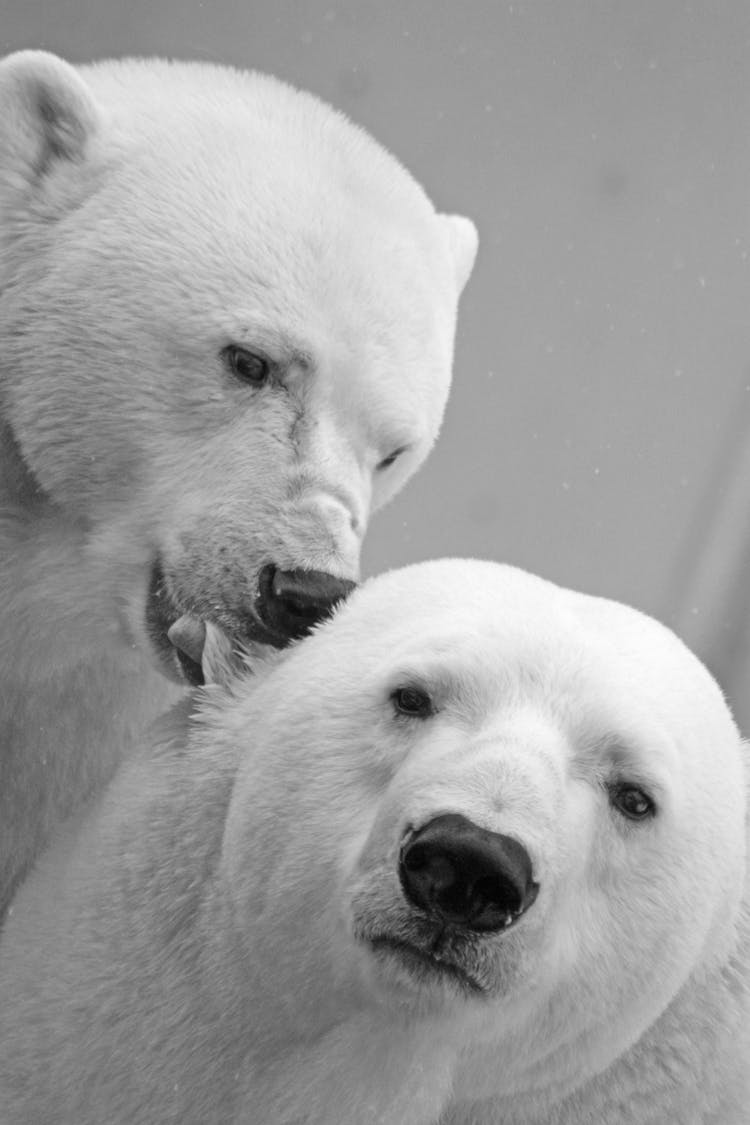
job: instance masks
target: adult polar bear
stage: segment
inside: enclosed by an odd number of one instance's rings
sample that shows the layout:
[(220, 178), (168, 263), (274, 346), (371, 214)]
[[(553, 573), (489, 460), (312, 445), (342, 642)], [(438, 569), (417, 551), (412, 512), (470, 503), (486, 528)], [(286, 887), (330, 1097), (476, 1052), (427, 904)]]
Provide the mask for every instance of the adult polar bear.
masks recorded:
[(322, 103), (270, 78), (219, 67), (148, 60), (111, 62), (75, 69), (47, 53), (21, 52), (0, 63), (0, 910), (47, 834), (79, 801), (102, 785), (142, 726), (176, 697), (150, 657), (177, 668), (167, 631), (179, 645), (182, 672), (194, 680), (201, 632), (191, 614), (218, 622), (232, 635), (281, 645), (327, 611), (355, 577), (369, 511), (388, 500), (423, 461), (438, 431), (449, 387), (457, 297), (472, 268), (477, 236), (469, 220), (437, 214), (420, 187), (377, 143)]
[(715, 682), (671, 632), (630, 608), (563, 590), (510, 567), (456, 560), (411, 567), (365, 583), (333, 617), (257, 679), (209, 687), (198, 723), (184, 703), (165, 723), (160, 743), (125, 765), (94, 812), (45, 856), (16, 898), (0, 948), (0, 1100), (6, 1125), (366, 1125), (746, 1125), (750, 1103), (750, 942), (745, 867), (746, 768), (739, 736)]

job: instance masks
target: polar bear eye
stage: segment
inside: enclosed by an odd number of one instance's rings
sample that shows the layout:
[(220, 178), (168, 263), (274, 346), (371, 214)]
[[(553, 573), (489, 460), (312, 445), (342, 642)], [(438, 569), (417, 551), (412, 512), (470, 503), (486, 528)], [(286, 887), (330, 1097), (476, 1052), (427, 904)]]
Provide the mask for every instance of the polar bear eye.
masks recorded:
[(654, 802), (644, 791), (637, 786), (627, 783), (620, 783), (610, 788), (610, 800), (613, 806), (630, 820), (643, 820), (656, 814), (656, 808)]
[(411, 686), (396, 688), (391, 694), (391, 700), (397, 713), (407, 716), (419, 718), (426, 718), (433, 714), (434, 710), (431, 698), (422, 688)]
[(391, 466), (405, 451), (406, 447), (401, 447), (393, 452), (378, 463), (376, 467), (376, 471), (381, 471)]
[(230, 345), (222, 351), (223, 359), (232, 374), (242, 382), (255, 386), (261, 386), (267, 382), (271, 369), (269, 361), (264, 357), (236, 345)]

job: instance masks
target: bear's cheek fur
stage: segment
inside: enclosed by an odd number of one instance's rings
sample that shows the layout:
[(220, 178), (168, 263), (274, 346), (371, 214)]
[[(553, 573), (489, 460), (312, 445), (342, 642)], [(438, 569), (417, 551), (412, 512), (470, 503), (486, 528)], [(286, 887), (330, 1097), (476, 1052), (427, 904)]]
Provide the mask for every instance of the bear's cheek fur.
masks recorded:
[[(598, 784), (579, 781), (576, 807), (570, 804), (560, 825), (561, 864), (547, 903), (544, 945), (533, 975), (537, 987), (550, 997), (548, 1035), (559, 1025), (562, 1037), (598, 1024), (612, 1030), (620, 1044), (635, 1038), (661, 1013), (705, 952), (706, 942), (713, 943), (729, 921), (715, 874), (705, 870), (705, 841), (700, 841), (701, 824), (691, 822), (687, 807), (680, 800), (681, 779), (677, 776), (673, 793), (662, 789), (660, 817), (643, 823), (628, 822), (611, 805)], [(608, 1033), (602, 1033), (600, 1047), (605, 1054), (613, 1049)], [(618, 1012), (618, 1024), (612, 1024), (612, 1011)]]
[[(307, 650), (317, 668), (314, 653), (325, 638), (321, 632), (298, 646), (252, 696), (248, 713), (238, 713), (236, 739), (245, 740), (247, 730), (253, 730), (254, 753), (245, 760), (234, 790), (224, 829), (222, 876), (241, 942), (261, 972), (276, 980), (282, 971), (289, 984), (290, 1004), (304, 1005), (308, 996), (312, 1020), (316, 1005), (330, 1002), (332, 1012), (359, 988), (359, 951), (350, 937), (346, 885), (377, 815), (383, 778), (376, 778), (359, 746), (361, 722), (344, 715), (337, 719), (329, 716), (324, 684), (315, 683), (315, 676), (298, 679), (308, 665)], [(288, 1015), (294, 1026), (293, 1006)]]
[(136, 498), (141, 506), (154, 481), (174, 490), (200, 482), (215, 488), (220, 475), (222, 491), (258, 489), (260, 472), (279, 463), (279, 449), (287, 448), (298, 407), (278, 393), (270, 405), (253, 389), (230, 385), (217, 347), (207, 342), (185, 349), (168, 324), (155, 324), (165, 310), (145, 307), (146, 293), (130, 293), (119, 276), (123, 290), (98, 292), (106, 282), (95, 273), (75, 279), (76, 286), (63, 302), (54, 286), (54, 268), (41, 287), (27, 299), (45, 314), (14, 319), (12, 306), (7, 313), (7, 350), (16, 375), (5, 390), (10, 421), (28, 465), (46, 492), (73, 514), (88, 518), (112, 504), (126, 504)]
[[(275, 802), (273, 781), (257, 774), (244, 780), (256, 795), (250, 816), (245, 801), (233, 800), (223, 842), (223, 873), (238, 937), (262, 991), (270, 981), (284, 980), (284, 988), (273, 985), (272, 1008), (276, 1032), (297, 1036), (324, 1023), (341, 1021), (348, 1009), (362, 1006), (359, 952), (350, 938), (345, 915), (343, 888), (346, 857), (342, 843), (359, 831), (358, 822), (369, 823), (367, 810), (354, 799), (336, 802), (336, 807), (313, 807), (305, 803), (306, 781), (280, 762)], [(304, 821), (304, 833), (297, 830)]]

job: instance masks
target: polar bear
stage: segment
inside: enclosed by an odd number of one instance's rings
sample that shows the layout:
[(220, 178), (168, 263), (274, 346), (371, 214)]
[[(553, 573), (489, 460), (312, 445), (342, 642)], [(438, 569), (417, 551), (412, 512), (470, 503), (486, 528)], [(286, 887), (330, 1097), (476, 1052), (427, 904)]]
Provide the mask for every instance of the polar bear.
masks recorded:
[(318, 100), (267, 77), (209, 65), (135, 59), (76, 68), (44, 52), (21, 52), (0, 62), (0, 725), (0, 909), (53, 826), (104, 783), (145, 723), (169, 706), (179, 693), (156, 669), (196, 682), (205, 618), (240, 640), (282, 645), (325, 614), (356, 578), (361, 541), (371, 511), (385, 503), (420, 465), (436, 437), (449, 389), (457, 300), (475, 259), (476, 232), (468, 219), (438, 213), (408, 173), (368, 136)]
[(514, 568), (486, 562), (451, 560), (417, 565), (368, 581), (308, 637), (249, 677), (198, 689), (198, 711), (185, 701), (162, 724), (154, 743), (124, 765), (95, 807), (68, 827), (18, 893), (0, 945), (0, 1097), (5, 1125), (366, 1125), (746, 1125), (750, 1103), (750, 942), (746, 880), (746, 763), (742, 743), (718, 687), (700, 663), (666, 628), (629, 607), (562, 589)]

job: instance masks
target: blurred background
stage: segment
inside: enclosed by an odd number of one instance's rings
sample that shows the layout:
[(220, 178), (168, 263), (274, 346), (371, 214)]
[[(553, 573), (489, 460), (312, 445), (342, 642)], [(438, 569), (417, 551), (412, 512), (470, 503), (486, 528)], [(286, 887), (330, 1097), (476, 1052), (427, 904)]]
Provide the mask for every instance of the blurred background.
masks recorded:
[(0, 48), (44, 47), (77, 62), (110, 55), (153, 54), (218, 61), (267, 71), (318, 94), (365, 126), (409, 167), (441, 209), (463, 212), (475, 219), (482, 239), (476, 270), (463, 298), (452, 396), (441, 440), (426, 467), (396, 502), (373, 520), (365, 557), (366, 573), (431, 556), (457, 554), (504, 559), (567, 585), (630, 602), (669, 623), (701, 654), (721, 682), (745, 731), (750, 732), (750, 197), (750, 4), (745, 0), (708, 4), (678, 0), (518, 0), (341, 0), (0, 0)]

